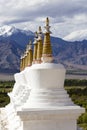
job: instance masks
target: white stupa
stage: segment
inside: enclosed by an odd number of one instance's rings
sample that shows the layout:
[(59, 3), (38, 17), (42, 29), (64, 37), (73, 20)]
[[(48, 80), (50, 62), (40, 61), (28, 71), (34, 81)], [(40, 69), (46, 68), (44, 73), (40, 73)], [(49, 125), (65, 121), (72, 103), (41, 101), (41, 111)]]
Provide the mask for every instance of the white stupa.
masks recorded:
[[(37, 54), (39, 60), (37, 62), (37, 57), (33, 56), (32, 55), (32, 50), (30, 46), (29, 45), (29, 49), (27, 49), (27, 53), (21, 58), (21, 72), (16, 74), (15, 75), (15, 84), (12, 92), (10, 94), (9, 92), (10, 100), (10, 104), (5, 107), (6, 118), (8, 122), (5, 127), (8, 130), (77, 130), (77, 119), (81, 114), (85, 112), (84, 108), (81, 107), (74, 104), (69, 97), (69, 96), (64, 88), (65, 73), (66, 71), (63, 65), (61, 64), (57, 64), (53, 63), (52, 50), (50, 40), (49, 20), (47, 17), (46, 21), (46, 25), (45, 27), (46, 31), (44, 35), (44, 41), (42, 53), (41, 50), (42, 46), (41, 31), (39, 31), (39, 40), (38, 38), (36, 39), (35, 37), (34, 46), (34, 54)], [(31, 67), (32, 59), (33, 60), (33, 64)], [(38, 48), (38, 52), (36, 52), (36, 48)], [(34, 57), (34, 60), (31, 58)], [(28, 60), (30, 61), (28, 63), (27, 59)]]

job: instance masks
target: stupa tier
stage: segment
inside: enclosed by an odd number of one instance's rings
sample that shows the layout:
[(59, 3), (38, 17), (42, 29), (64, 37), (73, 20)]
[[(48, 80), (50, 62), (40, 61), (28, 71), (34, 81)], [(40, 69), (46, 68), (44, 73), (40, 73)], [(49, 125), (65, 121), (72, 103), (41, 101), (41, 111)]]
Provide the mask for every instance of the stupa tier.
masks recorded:
[[(20, 73), (17, 73), (14, 75), (15, 79), (15, 83), (12, 92), (8, 93), (8, 94), (10, 98), (10, 103), (5, 107), (5, 111), (7, 116), (8, 125), (5, 127), (9, 130), (76, 130), (81, 128), (77, 128), (77, 120), (80, 115), (85, 112), (84, 108), (81, 107), (74, 104), (72, 101), (64, 88), (64, 83), (66, 70), (62, 64), (57, 64), (53, 62), (52, 48), (51, 44), (50, 35), (51, 31), (50, 30), (49, 20), (47, 17), (45, 27), (45, 33), (42, 33), (42, 30), (40, 26), (38, 30), (35, 34), (34, 42), (33, 43), (30, 41), (26, 48), (25, 52), (23, 53), (21, 57), (20, 68)], [(43, 34), (44, 36), (44, 41), (43, 38)]]

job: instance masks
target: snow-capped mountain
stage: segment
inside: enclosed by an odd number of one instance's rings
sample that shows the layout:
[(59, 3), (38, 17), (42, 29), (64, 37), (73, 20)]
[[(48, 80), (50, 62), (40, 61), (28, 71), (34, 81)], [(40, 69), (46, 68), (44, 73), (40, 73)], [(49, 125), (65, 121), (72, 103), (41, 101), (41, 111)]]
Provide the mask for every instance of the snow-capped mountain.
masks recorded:
[(67, 41), (78, 41), (87, 40), (87, 29), (83, 30), (81, 30), (75, 31), (64, 37), (63, 39)]
[[(33, 43), (34, 38), (34, 34), (30, 31), (21, 30), (14, 27), (7, 26), (3, 26), (5, 27), (0, 28), (0, 73), (15, 73), (19, 71), (20, 63), (20, 56), (24, 51), (26, 46), (29, 42), (31, 39)], [(65, 41), (63, 39), (56, 37), (52, 37), (51, 35), (51, 41), (53, 52), (53, 54), (55, 62), (64, 64), (66, 68), (74, 68), (83, 69), (87, 70), (87, 40), (71, 42)]]
[(13, 26), (3, 25), (5, 26), (0, 27), (0, 36), (2, 36), (7, 37), (13, 35), (11, 34), (19, 33), (19, 32), (23, 33), (27, 35), (34, 35), (34, 33), (32, 31), (28, 30), (24, 30), (18, 29)]

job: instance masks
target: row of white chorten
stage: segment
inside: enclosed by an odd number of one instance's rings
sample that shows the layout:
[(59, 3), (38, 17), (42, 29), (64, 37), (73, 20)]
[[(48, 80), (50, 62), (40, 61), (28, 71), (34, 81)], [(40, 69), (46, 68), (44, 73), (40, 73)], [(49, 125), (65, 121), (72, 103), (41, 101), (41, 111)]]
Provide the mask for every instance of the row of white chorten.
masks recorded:
[(35, 36), (33, 44), (34, 44), (34, 48), (32, 51), (32, 42), (30, 41), (28, 45), (27, 44), (26, 49), (24, 53), (21, 57), (20, 66), (20, 71), (24, 70), (25, 67), (30, 66), (33, 64), (45, 62), (52, 62), (53, 58), (52, 57), (52, 51), (50, 39), (50, 31), (49, 20), (47, 16), (46, 21), (45, 30), (46, 28), (46, 30), (44, 34), (44, 41), (43, 43), (42, 36), (42, 30), (40, 25), (39, 28), (38, 32), (35, 33)]

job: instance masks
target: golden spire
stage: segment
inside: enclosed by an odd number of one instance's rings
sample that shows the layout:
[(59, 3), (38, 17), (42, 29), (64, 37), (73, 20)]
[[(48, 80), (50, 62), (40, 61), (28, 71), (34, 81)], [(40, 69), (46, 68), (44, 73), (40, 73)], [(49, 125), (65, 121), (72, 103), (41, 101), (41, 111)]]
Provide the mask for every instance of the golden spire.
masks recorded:
[(20, 63), (20, 71), (24, 70), (23, 69), (23, 56), (21, 54)]
[(53, 61), (52, 54), (52, 49), (50, 39), (50, 34), (51, 32), (50, 31), (49, 20), (47, 16), (46, 23), (46, 27), (45, 25), (46, 32), (44, 34), (44, 42), (43, 47), (42, 60), (44, 62), (52, 62)]
[(25, 68), (25, 56), (23, 56), (23, 71)]
[(28, 60), (27, 58), (28, 62), (28, 66), (31, 66), (32, 65), (33, 57), (32, 44), (31, 39), (28, 46)]
[(21, 58), (22, 58), (22, 67), (21, 67), (23, 71), (25, 68), (25, 54), (23, 54)]
[(27, 43), (26, 49), (24, 53), (25, 57), (25, 67), (29, 66), (28, 65), (28, 47), (29, 45)]
[(42, 41), (42, 31), (41, 26), (39, 26), (38, 35), (38, 40), (37, 53), (37, 63), (41, 63), (42, 51), (43, 46)]
[(37, 44), (38, 33), (36, 31), (35, 33), (34, 43), (34, 47), (33, 58), (33, 63), (35, 63), (37, 59), (37, 46), (38, 42)]
[(49, 18), (47, 16), (46, 21), (46, 26), (49, 26)]
[(42, 34), (42, 30), (40, 25), (39, 27), (38, 32), (38, 34)]
[(28, 67), (27, 66), (27, 54), (25, 50), (24, 55), (24, 68)]

